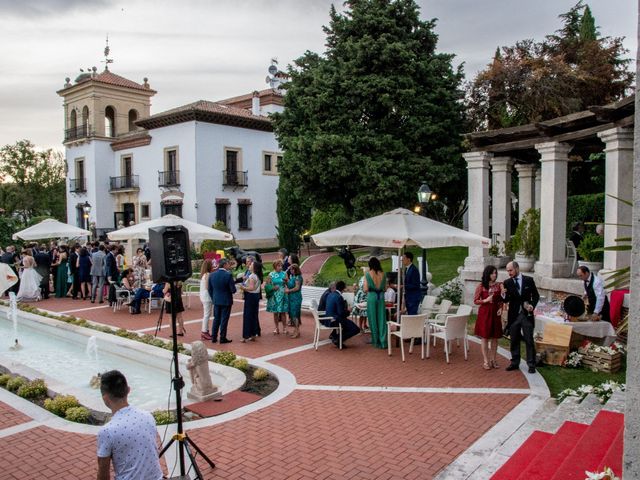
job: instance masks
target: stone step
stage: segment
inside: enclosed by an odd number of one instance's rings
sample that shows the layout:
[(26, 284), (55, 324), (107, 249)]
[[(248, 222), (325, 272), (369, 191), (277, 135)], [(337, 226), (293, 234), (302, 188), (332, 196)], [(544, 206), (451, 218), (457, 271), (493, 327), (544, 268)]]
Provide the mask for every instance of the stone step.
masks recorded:
[(621, 413), (625, 413), (625, 406), (626, 392), (622, 391), (615, 391), (612, 396), (607, 402), (604, 407), (607, 410), (616, 412)]

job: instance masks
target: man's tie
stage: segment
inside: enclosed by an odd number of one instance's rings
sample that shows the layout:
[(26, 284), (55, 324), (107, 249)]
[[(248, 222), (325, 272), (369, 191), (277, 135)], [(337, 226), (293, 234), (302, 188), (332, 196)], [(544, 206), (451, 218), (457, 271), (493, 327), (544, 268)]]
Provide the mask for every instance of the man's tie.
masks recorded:
[(519, 294), (521, 294), (521, 291), (518, 279), (518, 277), (515, 277), (514, 280), (516, 288)]

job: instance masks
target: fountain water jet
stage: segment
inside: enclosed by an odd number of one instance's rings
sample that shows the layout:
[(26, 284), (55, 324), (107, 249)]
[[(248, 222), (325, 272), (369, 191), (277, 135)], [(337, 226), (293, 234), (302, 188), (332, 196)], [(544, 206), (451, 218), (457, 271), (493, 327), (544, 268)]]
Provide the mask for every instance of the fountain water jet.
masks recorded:
[(91, 336), (87, 342), (86, 353), (87, 357), (95, 363), (95, 368), (98, 373), (91, 378), (89, 383), (92, 388), (99, 388), (100, 384), (100, 379), (101, 375), (100, 370), (98, 354), (98, 349), (97, 340), (95, 336)]
[(7, 315), (8, 319), (12, 320), (13, 326), (13, 332), (14, 344), (10, 349), (16, 350), (21, 348), (18, 339), (18, 317), (17, 298), (15, 292), (9, 292), (10, 309)]

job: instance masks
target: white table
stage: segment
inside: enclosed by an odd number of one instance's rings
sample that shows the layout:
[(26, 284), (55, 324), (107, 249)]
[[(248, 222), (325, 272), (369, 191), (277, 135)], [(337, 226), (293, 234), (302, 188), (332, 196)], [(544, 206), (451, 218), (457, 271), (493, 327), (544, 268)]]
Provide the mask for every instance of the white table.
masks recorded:
[(610, 322), (600, 321), (570, 322), (565, 322), (563, 318), (559, 316), (553, 316), (535, 315), (535, 327), (533, 331), (543, 333), (544, 325), (548, 322), (558, 323), (572, 326), (574, 332), (584, 336), (599, 338), (604, 338), (604, 346), (609, 346), (616, 340), (617, 336), (613, 327)]

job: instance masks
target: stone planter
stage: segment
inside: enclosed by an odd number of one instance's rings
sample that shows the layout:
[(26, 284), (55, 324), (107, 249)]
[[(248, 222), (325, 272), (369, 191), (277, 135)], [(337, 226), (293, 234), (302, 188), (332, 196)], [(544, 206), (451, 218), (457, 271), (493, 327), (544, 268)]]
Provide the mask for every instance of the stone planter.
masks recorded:
[(595, 276), (603, 267), (603, 262), (590, 262), (582, 260), (581, 260), (577, 262), (579, 266), (583, 266), (587, 267)]
[(489, 264), (492, 265), (498, 269), (505, 268), (506, 266), (512, 259), (510, 256), (490, 256), (489, 259)]
[(520, 272), (529, 272), (533, 271), (534, 264), (536, 259), (532, 256), (527, 256), (517, 253), (515, 256), (515, 261), (518, 263)]

